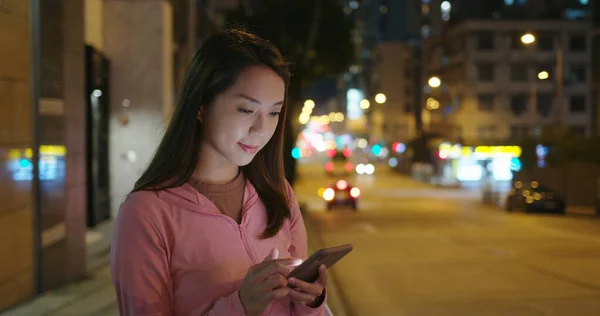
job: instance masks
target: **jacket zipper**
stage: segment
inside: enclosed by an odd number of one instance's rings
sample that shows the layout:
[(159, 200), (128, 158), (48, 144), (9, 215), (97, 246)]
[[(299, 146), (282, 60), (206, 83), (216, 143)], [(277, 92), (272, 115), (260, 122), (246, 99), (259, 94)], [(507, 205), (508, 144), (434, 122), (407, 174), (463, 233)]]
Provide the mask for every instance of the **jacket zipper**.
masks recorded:
[(243, 216), (242, 217), (240, 225), (234, 220), (230, 217), (223, 214), (207, 214), (207, 215), (220, 217), (230, 222), (232, 226), (236, 227), (240, 235), (240, 239), (241, 239), (245, 249), (247, 258), (251, 266), (257, 264), (258, 262), (257, 258), (246, 237), (245, 230), (243, 229), (243, 225), (247, 212), (257, 201), (259, 199), (258, 196), (253, 196), (243, 207), (242, 212)]
[(222, 214), (211, 214), (209, 215), (221, 217), (230, 222), (238, 231), (241, 239), (244, 246), (247, 258), (251, 266), (257, 264), (258, 262), (255, 254), (246, 237), (246, 234), (243, 225), (248, 209), (252, 207), (258, 199), (258, 197), (254, 197), (243, 207), (242, 212), (243, 216), (240, 225), (234, 220), (230, 217)]
[(246, 237), (247, 237), (244, 229), (243, 228), (244, 219), (245, 219), (248, 209), (254, 205), (256, 203), (257, 197), (253, 197), (253, 199), (248, 202), (246, 206), (243, 207), (242, 212), (243, 216), (242, 217), (241, 223), (239, 225), (236, 223), (237, 226), (240, 234), (240, 238), (241, 238), (246, 250), (246, 252), (250, 260), (251, 266), (257, 264), (258, 260)]

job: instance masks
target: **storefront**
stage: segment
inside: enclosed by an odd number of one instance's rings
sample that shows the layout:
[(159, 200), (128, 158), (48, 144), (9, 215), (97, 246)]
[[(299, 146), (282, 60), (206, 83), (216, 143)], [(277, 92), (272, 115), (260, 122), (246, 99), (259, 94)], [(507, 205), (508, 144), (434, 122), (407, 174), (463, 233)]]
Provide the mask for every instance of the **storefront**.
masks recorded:
[(462, 146), (458, 144), (442, 143), (438, 148), (438, 158), (437, 162), (439, 171), (439, 176), (443, 182), (450, 183), (458, 182), (462, 185), (469, 185), (485, 183), (497, 183), (510, 182), (513, 176), (513, 172), (521, 154), (521, 148), (518, 146)]

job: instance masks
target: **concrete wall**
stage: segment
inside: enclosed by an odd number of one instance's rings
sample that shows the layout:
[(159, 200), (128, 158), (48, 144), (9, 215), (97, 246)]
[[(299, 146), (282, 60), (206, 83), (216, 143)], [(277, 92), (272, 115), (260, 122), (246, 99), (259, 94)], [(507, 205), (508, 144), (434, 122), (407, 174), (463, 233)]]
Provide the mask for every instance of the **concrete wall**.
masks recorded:
[[(125, 195), (131, 191), (134, 183), (140, 176), (152, 156), (163, 133), (174, 103), (172, 80), (173, 73), (172, 56), (171, 8), (170, 3), (162, 0), (132, 1), (105, 0), (103, 29), (104, 43), (104, 53), (111, 62), (110, 109), (111, 116), (110, 125), (110, 138), (111, 210), (115, 216)], [(122, 124), (121, 118), (128, 118), (128, 124)]]

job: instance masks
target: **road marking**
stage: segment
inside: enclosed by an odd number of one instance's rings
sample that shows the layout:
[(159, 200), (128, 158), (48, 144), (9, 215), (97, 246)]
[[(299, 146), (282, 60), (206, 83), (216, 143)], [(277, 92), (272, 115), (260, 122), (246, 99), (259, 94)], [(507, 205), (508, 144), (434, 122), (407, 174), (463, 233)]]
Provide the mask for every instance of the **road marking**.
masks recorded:
[(375, 233), (379, 230), (375, 226), (367, 222), (360, 222), (362, 223), (358, 224), (361, 229), (365, 232), (370, 233)]

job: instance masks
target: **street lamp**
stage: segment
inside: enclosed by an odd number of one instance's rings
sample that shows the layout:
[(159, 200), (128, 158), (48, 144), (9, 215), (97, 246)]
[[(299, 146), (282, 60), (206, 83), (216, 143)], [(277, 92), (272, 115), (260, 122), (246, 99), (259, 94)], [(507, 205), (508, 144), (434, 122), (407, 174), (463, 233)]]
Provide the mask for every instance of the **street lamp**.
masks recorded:
[(360, 101), (360, 108), (364, 110), (368, 109), (370, 107), (370, 103), (369, 100), (365, 99), (364, 99)]
[(521, 36), (521, 42), (527, 45), (534, 43), (536, 39), (534, 35), (530, 33), (526, 33)]
[(428, 85), (433, 88), (436, 88), (440, 86), (441, 85), (441, 81), (439, 77), (433, 76), (428, 81)]
[(375, 100), (378, 104), (382, 104), (386, 102), (386, 97), (383, 93), (379, 93), (375, 96)]
[(315, 102), (313, 100), (309, 99), (307, 99), (304, 103), (304, 108), (312, 110), (315, 106)]
[[(553, 110), (555, 111), (555, 124), (560, 125), (562, 119), (564, 104), (564, 98), (563, 93), (564, 85), (563, 72), (564, 74), (563, 55), (563, 50), (560, 39), (555, 36), (554, 38), (554, 42), (556, 49), (556, 75), (555, 79), (556, 95), (556, 105)], [(536, 39), (534, 35), (530, 33), (526, 33), (521, 36), (521, 42), (527, 45), (534, 43)], [(549, 75), (546, 71), (543, 71), (538, 74), (538, 78), (542, 80), (548, 79)]]
[(304, 125), (308, 123), (310, 119), (310, 113), (304, 112), (300, 114), (299, 119), (299, 123)]
[(426, 105), (429, 110), (434, 110), (439, 109), (440, 103), (435, 99), (431, 97), (427, 99), (427, 103)]

